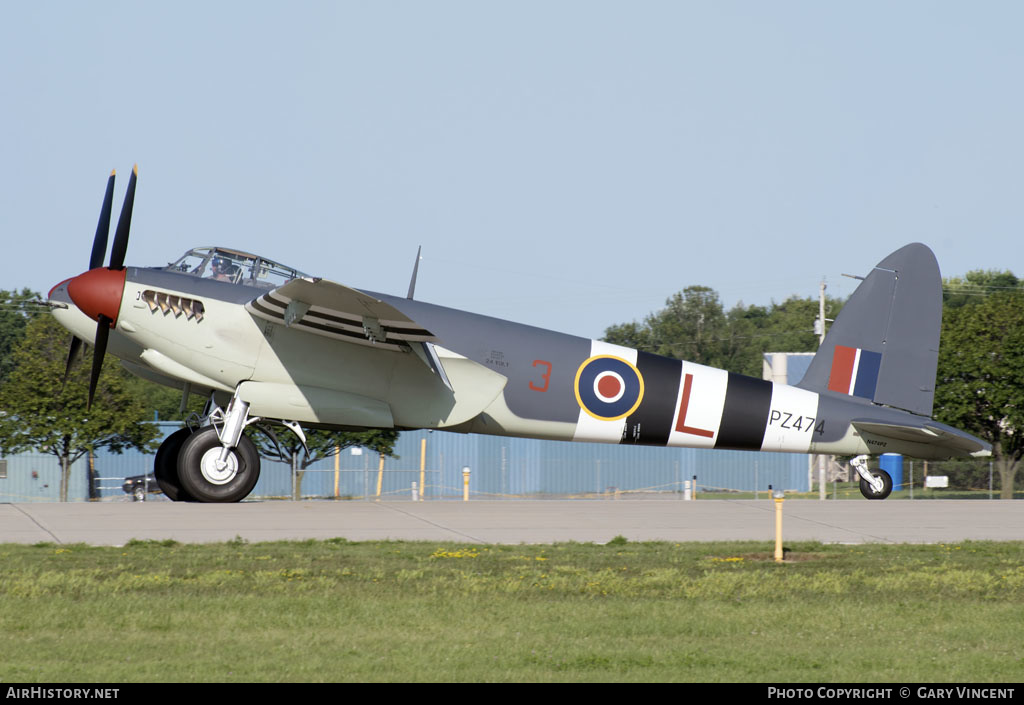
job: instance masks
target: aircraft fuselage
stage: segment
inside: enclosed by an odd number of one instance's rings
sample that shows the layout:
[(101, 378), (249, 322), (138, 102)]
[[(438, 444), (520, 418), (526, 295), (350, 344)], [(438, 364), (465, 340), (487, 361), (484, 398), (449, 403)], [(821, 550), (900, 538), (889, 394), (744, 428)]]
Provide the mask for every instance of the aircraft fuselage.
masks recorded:
[[(320, 329), (287, 322), (283, 302), (277, 319), (252, 315), (246, 304), (267, 293), (266, 289), (210, 280), (171, 271), (130, 267), (108, 349), (132, 370), (176, 387), (188, 382), (194, 392), (242, 393), (254, 415), (336, 428), (367, 427), (423, 428), (573, 441), (854, 455), (865, 453), (900, 452), (922, 458), (945, 457), (950, 453), (915, 440), (872, 437), (856, 430), (850, 422), (865, 415), (898, 423), (913, 415), (848, 395), (814, 392), (606, 343), (370, 291), (361, 293), (395, 308), (429, 334), (431, 348), (413, 349), (421, 342), (389, 339), (387, 331), (357, 335), (323, 313)], [(80, 338), (91, 342), (96, 324), (70, 301), (64, 283), (51, 291), (51, 299), (68, 305), (54, 311), (59, 320)], [(445, 374), (440, 374), (422, 354), (431, 349)], [(314, 321), (309, 312), (299, 321)]]

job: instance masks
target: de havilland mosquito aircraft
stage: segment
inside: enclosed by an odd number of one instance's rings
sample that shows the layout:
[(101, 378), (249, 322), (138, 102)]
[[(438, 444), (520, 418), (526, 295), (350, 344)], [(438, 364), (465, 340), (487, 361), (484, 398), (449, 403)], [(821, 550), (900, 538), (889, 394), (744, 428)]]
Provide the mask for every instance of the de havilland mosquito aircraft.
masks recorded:
[(132, 373), (209, 399), (199, 423), (168, 436), (155, 457), (155, 475), (168, 496), (178, 501), (235, 502), (247, 497), (259, 477), (260, 458), (243, 429), (254, 422), (283, 424), (304, 439), (302, 427), (429, 429), (571, 441), (853, 455), (865, 497), (881, 500), (891, 492), (892, 480), (884, 470), (867, 470), (866, 456), (890, 451), (924, 459), (988, 454), (988, 443), (931, 419), (941, 319), (941, 281), (935, 257), (925, 245), (911, 243), (886, 257), (866, 276), (837, 317), (802, 381), (788, 386), (610, 344), (415, 301), (416, 267), (405, 298), (365, 291), (306, 274), (263, 257), (224, 247), (197, 247), (165, 267), (124, 267), (137, 175), (133, 169), (115, 234), (108, 266), (104, 266), (115, 174), (109, 177), (88, 271), (54, 286), (48, 297), (55, 317), (73, 333), (69, 367), (83, 340), (94, 345), (90, 405), (105, 352), (113, 353)]

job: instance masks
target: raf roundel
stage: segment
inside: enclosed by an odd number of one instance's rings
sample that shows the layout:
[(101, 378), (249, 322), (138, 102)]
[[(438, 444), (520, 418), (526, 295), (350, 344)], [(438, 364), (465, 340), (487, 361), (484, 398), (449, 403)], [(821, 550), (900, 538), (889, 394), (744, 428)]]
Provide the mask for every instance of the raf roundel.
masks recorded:
[(633, 413), (641, 403), (644, 392), (643, 378), (637, 368), (625, 360), (613, 356), (603, 355), (589, 358), (581, 364), (576, 375), (574, 388), (577, 400), (582, 409), (596, 419), (609, 421), (621, 419)]

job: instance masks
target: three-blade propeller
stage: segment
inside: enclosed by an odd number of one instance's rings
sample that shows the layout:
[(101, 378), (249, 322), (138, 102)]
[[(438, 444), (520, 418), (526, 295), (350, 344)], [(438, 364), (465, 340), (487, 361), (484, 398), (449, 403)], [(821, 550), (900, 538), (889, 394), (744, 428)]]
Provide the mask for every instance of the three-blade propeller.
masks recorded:
[[(109, 176), (89, 262), (89, 270), (73, 280), (69, 287), (69, 294), (82, 311), (97, 321), (88, 397), (88, 409), (94, 398), (110, 331), (116, 320), (124, 278), (121, 274), (119, 289), (116, 275), (110, 276), (110, 272), (123, 272), (131, 221), (137, 176), (137, 165), (132, 171), (112, 245), (109, 266), (102, 267), (108, 240), (112, 207), (113, 193), (116, 171)], [(74, 361), (80, 350), (83, 340), (73, 336), (71, 343), (64, 378), (65, 386)]]

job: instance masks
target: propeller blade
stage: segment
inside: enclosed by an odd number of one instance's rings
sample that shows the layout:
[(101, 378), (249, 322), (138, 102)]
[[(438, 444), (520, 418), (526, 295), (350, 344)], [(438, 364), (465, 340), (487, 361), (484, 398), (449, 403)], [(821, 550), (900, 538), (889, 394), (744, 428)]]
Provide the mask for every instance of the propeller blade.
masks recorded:
[(112, 206), (112, 201), (116, 172), (112, 171), (109, 177), (94, 240), (89, 266), (90, 270), (102, 265), (105, 257), (107, 245)]
[(137, 165), (133, 167), (121, 213), (119, 219), (111, 252), (109, 269), (123, 269), (123, 265), (126, 254), (137, 178)]
[(91, 409), (101, 370), (109, 335), (111, 319), (100, 313), (98, 322), (94, 345), (93, 360), (89, 385), (89, 389), (87, 409)]
[(66, 386), (73, 363), (78, 354), (81, 349), (83, 341), (75, 336), (73, 336), (72, 339), (64, 376), (62, 386), (62, 392)]

